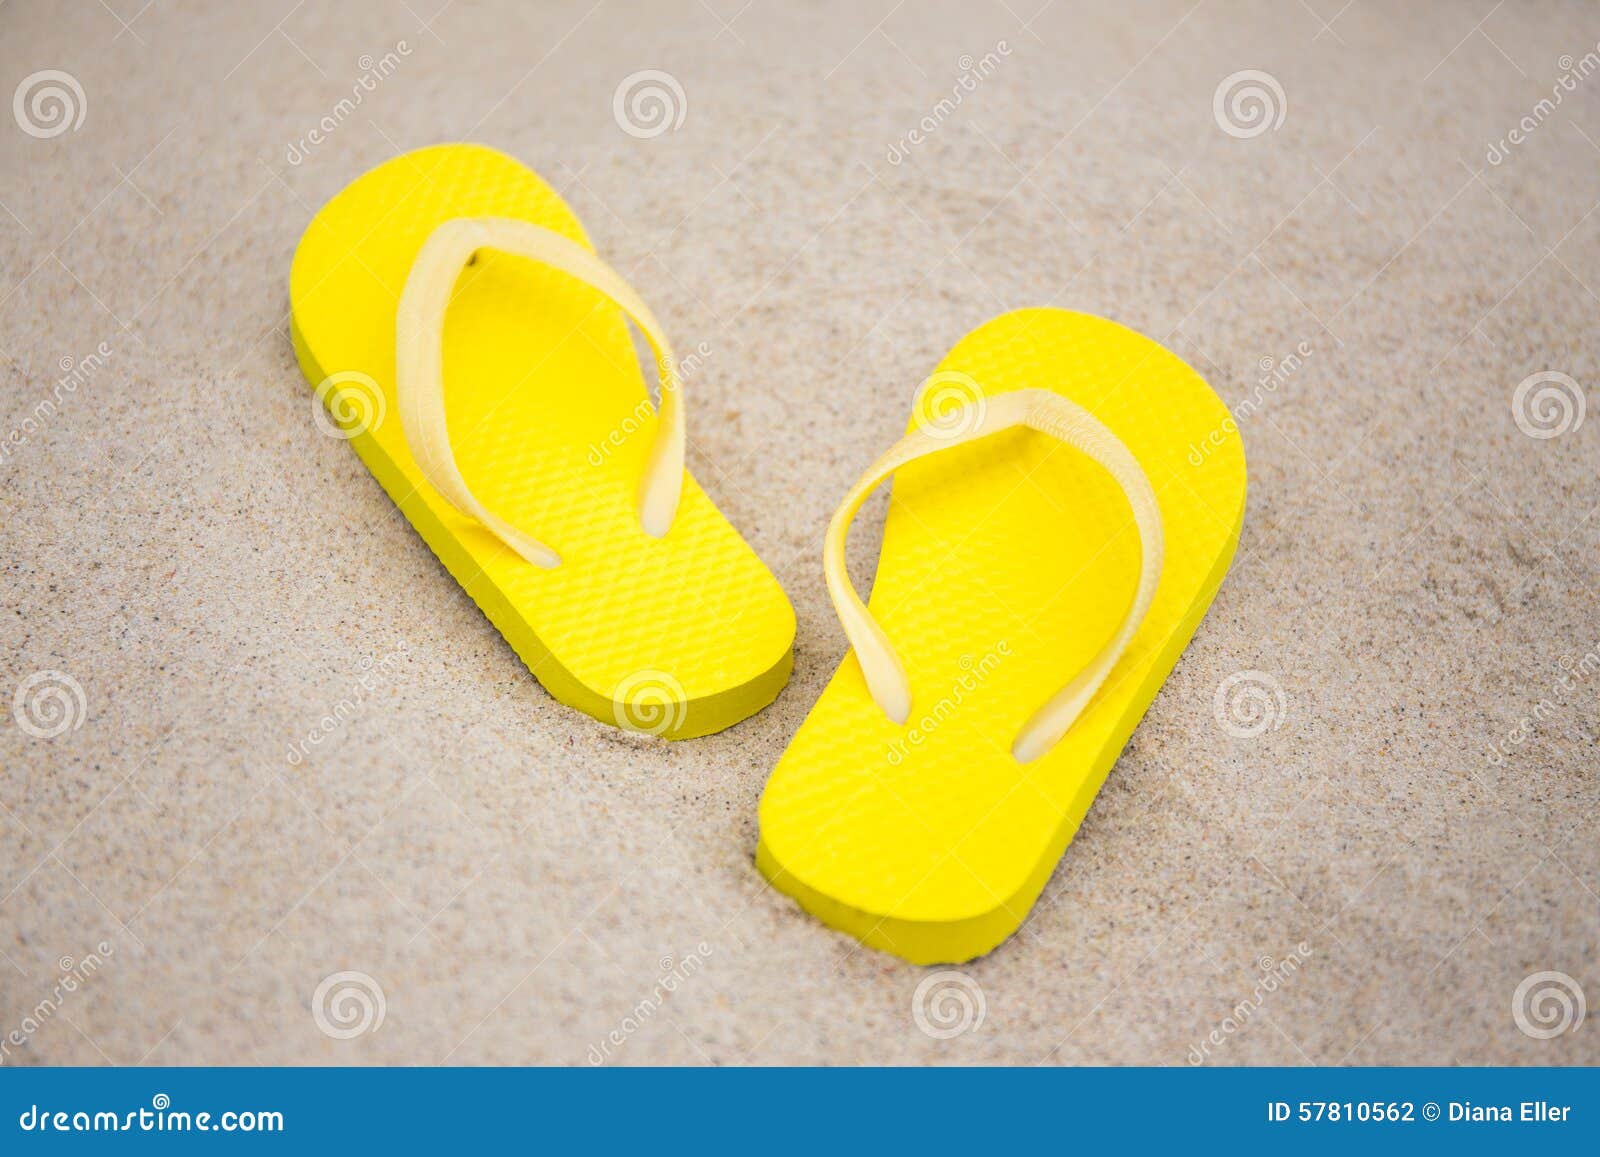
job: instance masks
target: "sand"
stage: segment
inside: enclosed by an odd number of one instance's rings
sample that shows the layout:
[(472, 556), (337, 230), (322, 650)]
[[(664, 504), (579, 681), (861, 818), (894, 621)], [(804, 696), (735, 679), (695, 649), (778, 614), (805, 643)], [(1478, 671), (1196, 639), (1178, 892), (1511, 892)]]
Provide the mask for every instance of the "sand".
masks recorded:
[[(1585, 75), (1542, 110), (1600, 36), (1580, 5), (1195, 4), (557, 4), (51, 5), (15, 0), (0, 11), (0, 90), (58, 68), (82, 89), (83, 123), (0, 119), (0, 1009), (0, 1062), (27, 1063), (1597, 1063), (1600, 1032), (1539, 1033), (1541, 1006), (1518, 987), (1542, 971), (1600, 1001), (1596, 620), (1600, 422), (1530, 405), (1540, 388), (1594, 404), (1600, 229), (1600, 78)], [(915, 386), (962, 333), (1005, 308), (1048, 303), (1101, 313), (1165, 341), (1237, 407), (1250, 465), (1248, 513), (1234, 570), (1018, 936), (951, 979), (860, 947), (768, 890), (751, 863), (763, 780), (845, 650), (820, 577), (821, 532), (851, 481), (900, 430)], [(300, 232), (323, 199), (396, 151), (454, 138), (484, 141), (522, 158), (557, 185), (684, 350), (706, 345), (691, 397), (691, 468), (789, 590), (800, 618), (795, 677), (773, 707), (720, 736), (678, 745), (616, 733), (551, 701), (340, 441), (320, 435), (287, 335), (286, 272)], [(671, 74), (682, 123), (631, 135), (613, 115), (618, 84), (646, 68)], [(1268, 695), (1261, 733), (1218, 723), (1216, 695), (1239, 672)], [(1267, 125), (1236, 123), (1220, 84), (1245, 69), (1269, 74)], [(863, 574), (876, 556), (880, 499), (853, 536)], [(930, 1002), (925, 981), (967, 1001)]]

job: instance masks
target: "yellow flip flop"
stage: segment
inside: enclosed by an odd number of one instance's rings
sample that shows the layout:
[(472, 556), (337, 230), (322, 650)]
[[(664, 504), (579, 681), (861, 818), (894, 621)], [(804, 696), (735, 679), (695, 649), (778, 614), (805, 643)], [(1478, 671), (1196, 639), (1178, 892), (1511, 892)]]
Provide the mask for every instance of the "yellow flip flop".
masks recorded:
[[(919, 390), (909, 433), (878, 460), (846, 498), (828, 529), (824, 563), (830, 591), (852, 648), (775, 768), (762, 797), (757, 865), (772, 883), (826, 923), (915, 963), (959, 962), (987, 952), (1020, 927), (1124, 745), (1212, 601), (1235, 551), (1245, 505), (1245, 460), (1225, 405), (1190, 367), (1160, 344), (1110, 321), (1054, 308), (1004, 314), (967, 335)], [(895, 479), (869, 610), (852, 588), (843, 562), (846, 531), (866, 496), (892, 473)]]
[[(519, 162), (486, 147), (457, 143), (399, 155), (355, 180), (315, 215), (296, 251), (290, 278), (292, 336), (301, 367), (331, 416), (328, 430), (348, 440), (406, 517), (555, 698), (609, 724), (677, 739), (728, 727), (772, 702), (791, 672), (795, 615), (777, 581), (684, 468), (683, 377), (659, 324), (623, 278), (599, 260), (573, 212), (543, 180)], [(633, 322), (653, 347), (661, 382), (659, 407), (651, 404), (625, 318)]]

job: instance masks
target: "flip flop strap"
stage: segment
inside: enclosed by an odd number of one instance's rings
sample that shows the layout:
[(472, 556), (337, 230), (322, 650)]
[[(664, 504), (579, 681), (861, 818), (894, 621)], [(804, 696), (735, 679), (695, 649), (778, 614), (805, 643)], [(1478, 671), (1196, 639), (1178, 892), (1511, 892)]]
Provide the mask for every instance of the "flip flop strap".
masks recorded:
[(910, 716), (912, 692), (906, 669), (882, 627), (870, 613), (850, 581), (845, 562), (847, 530), (867, 497), (898, 468), (914, 460), (1015, 427), (1023, 426), (1054, 437), (1095, 460), (1120, 485), (1129, 502), (1140, 539), (1141, 565), (1138, 587), (1119, 629), (1095, 657), (1026, 721), (1013, 742), (1012, 754), (1025, 763), (1047, 752), (1070, 729), (1126, 651), (1155, 596), (1163, 564), (1164, 540), (1160, 510), (1153, 488), (1134, 454), (1102, 423), (1082, 407), (1049, 389), (1024, 389), (976, 399), (954, 414), (942, 415), (940, 429), (914, 429), (882, 455), (849, 492), (828, 527), (824, 551), (824, 570), (829, 592), (848, 639), (854, 649), (873, 699), (889, 718), (902, 726)]
[(452, 452), (447, 425), (442, 365), (444, 317), (460, 272), (478, 250), (491, 249), (540, 262), (587, 284), (617, 304), (646, 336), (656, 359), (661, 384), (658, 426), (637, 495), (639, 519), (646, 532), (657, 538), (665, 535), (674, 518), (682, 487), (685, 433), (678, 393), (680, 382), (671, 348), (655, 317), (626, 281), (582, 244), (531, 222), (508, 218), (482, 217), (449, 220), (436, 228), (422, 245), (409, 271), (397, 312), (396, 389), (401, 424), (411, 453), (425, 479), (458, 511), (479, 521), (528, 562), (548, 569), (561, 563), (557, 552), (487, 510), (466, 485)]

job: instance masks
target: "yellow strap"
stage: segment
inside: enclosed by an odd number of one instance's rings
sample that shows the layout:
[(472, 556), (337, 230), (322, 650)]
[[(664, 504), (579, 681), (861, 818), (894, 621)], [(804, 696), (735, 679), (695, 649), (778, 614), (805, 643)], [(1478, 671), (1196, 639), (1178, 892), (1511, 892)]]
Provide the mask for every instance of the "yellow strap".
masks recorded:
[(1026, 389), (975, 399), (958, 415), (946, 415), (939, 429), (914, 429), (882, 455), (848, 494), (828, 526), (824, 552), (824, 572), (831, 597), (875, 702), (895, 723), (903, 725), (911, 715), (912, 690), (906, 670), (886, 634), (855, 591), (844, 563), (847, 529), (870, 493), (903, 464), (1020, 425), (1057, 438), (1095, 460), (1119, 483), (1128, 498), (1141, 541), (1141, 567), (1138, 588), (1119, 630), (1092, 660), (1028, 719), (1013, 741), (1012, 756), (1024, 763), (1043, 755), (1067, 733), (1126, 650), (1154, 599), (1163, 563), (1164, 541), (1159, 505), (1149, 481), (1134, 455), (1108, 428), (1079, 405), (1048, 389)]
[(643, 529), (656, 538), (665, 535), (675, 515), (682, 486), (685, 434), (677, 393), (680, 382), (671, 349), (655, 318), (626, 281), (585, 247), (568, 238), (530, 222), (506, 218), (459, 218), (439, 225), (424, 242), (411, 267), (398, 307), (396, 379), (398, 409), (408, 446), (424, 478), (458, 511), (479, 521), (531, 564), (549, 568), (561, 563), (557, 552), (488, 511), (467, 488), (452, 453), (446, 419), (442, 365), (443, 322), (459, 273), (479, 249), (493, 249), (549, 265), (600, 291), (623, 309), (648, 339), (656, 359), (661, 383), (658, 427), (641, 481), (637, 504)]

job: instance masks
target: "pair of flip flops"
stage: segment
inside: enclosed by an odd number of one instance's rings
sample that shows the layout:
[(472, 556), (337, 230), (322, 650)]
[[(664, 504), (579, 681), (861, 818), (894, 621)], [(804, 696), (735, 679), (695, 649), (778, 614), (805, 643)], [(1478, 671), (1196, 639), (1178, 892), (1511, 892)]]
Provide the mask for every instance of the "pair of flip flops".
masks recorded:
[[(848, 493), (825, 536), (824, 575), (852, 648), (774, 769), (762, 799), (756, 863), (768, 879), (823, 921), (915, 963), (959, 962), (991, 950), (1021, 925), (1134, 728), (1212, 601), (1237, 545), (1245, 499), (1244, 455), (1226, 407), (1190, 366), (1156, 342), (1104, 319), (1052, 308), (1010, 312), (967, 334), (916, 392), (909, 428)], [(683, 367), (642, 299), (598, 257), (573, 212), (541, 178), (511, 157), (477, 145), (445, 145), (398, 156), (352, 182), (314, 217), (291, 270), (292, 337), (302, 367), (341, 432), (441, 560), (556, 699), (609, 724), (679, 739), (717, 732), (774, 700), (791, 672), (794, 612), (775, 578), (684, 467)], [(860, 600), (844, 567), (846, 533), (862, 502), (891, 475), (895, 483), (870, 603)], [(651, 404), (626, 323), (649, 341), (660, 377), (659, 404)]]

